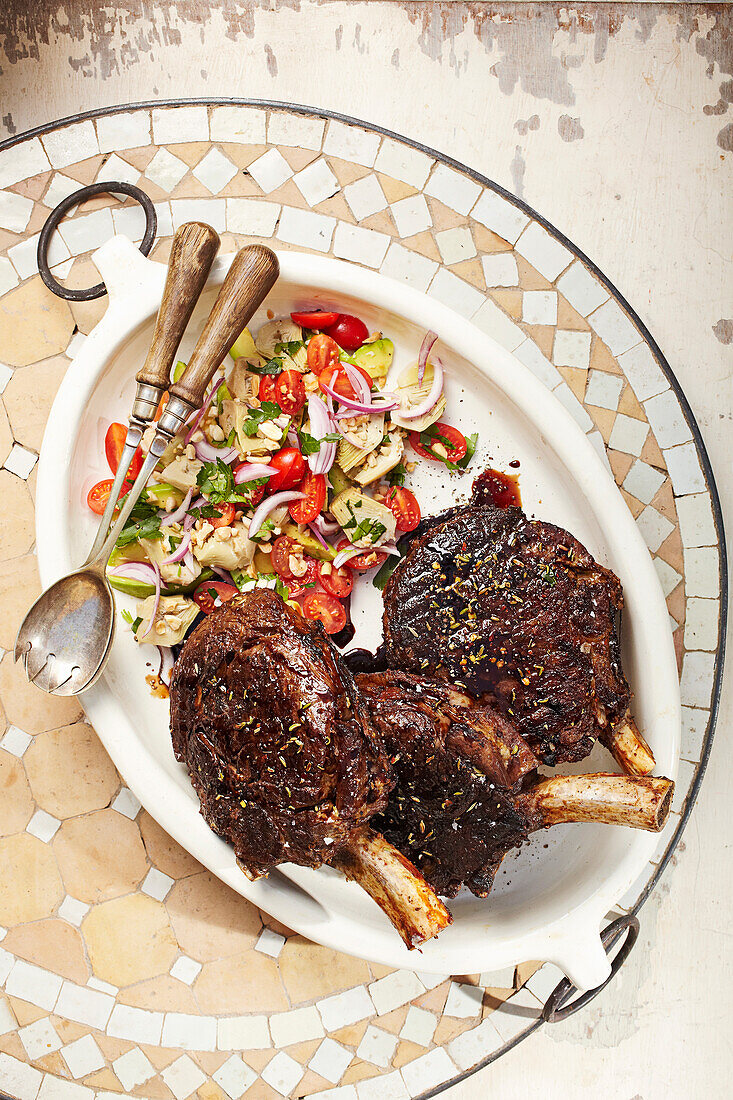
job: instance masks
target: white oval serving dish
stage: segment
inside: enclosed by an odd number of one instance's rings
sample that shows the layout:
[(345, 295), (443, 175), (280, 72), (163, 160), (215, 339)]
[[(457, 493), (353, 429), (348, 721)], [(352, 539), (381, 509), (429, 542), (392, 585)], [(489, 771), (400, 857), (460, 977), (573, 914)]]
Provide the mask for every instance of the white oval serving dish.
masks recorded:
[[(448, 975), (492, 971), (530, 959), (552, 960), (583, 990), (605, 980), (610, 968), (598, 934), (603, 917), (642, 872), (656, 846), (657, 837), (636, 830), (598, 825), (568, 825), (537, 834), (517, 855), (508, 856), (488, 900), (462, 894), (450, 903), (455, 924), (419, 951), (408, 951), (377, 906), (358, 888), (331, 871), (287, 866), (252, 884), (237, 867), (231, 848), (206, 827), (185, 769), (174, 760), (168, 730), (168, 703), (152, 697), (145, 683), (147, 647), (138, 647), (127, 630), (118, 629), (104, 677), (81, 698), (85, 711), (130, 789), (170, 835), (231, 887), (294, 930), (315, 941), (387, 965)], [(675, 777), (679, 748), (679, 688), (667, 609), (649, 554), (612, 477), (571, 415), (524, 365), (476, 327), (433, 299), (379, 274), (329, 258), (286, 252), (280, 254), (281, 277), (251, 326), (255, 330), (269, 308), (279, 315), (314, 302), (359, 314), (371, 329), (382, 328), (396, 343), (396, 369), (414, 359), (426, 329), (437, 331), (448, 378), (448, 420), (481, 437), (473, 471), (519, 458), (524, 510), (568, 528), (622, 578), (626, 602), (623, 643), (625, 668), (635, 694), (634, 713), (656, 755), (659, 774)], [(110, 420), (126, 421), (134, 390), (134, 376), (145, 355), (165, 278), (166, 267), (145, 259), (125, 237), (115, 237), (93, 257), (109, 289), (109, 308), (71, 363), (52, 408), (39, 461), (36, 516), (39, 566), (44, 586), (80, 564), (93, 538), (95, 519), (83, 503), (90, 485), (108, 475), (103, 458), (103, 435)], [(411, 480), (426, 515), (470, 491), (471, 473), (453, 480), (433, 463), (422, 463)], [(367, 581), (358, 586), (352, 609), (357, 632), (353, 645), (374, 645), (380, 636), (381, 596)], [(232, 258), (218, 259), (179, 353), (185, 360)], [(599, 748), (574, 771), (612, 770), (612, 759)], [(132, 607), (134, 602), (118, 595), (118, 605)]]

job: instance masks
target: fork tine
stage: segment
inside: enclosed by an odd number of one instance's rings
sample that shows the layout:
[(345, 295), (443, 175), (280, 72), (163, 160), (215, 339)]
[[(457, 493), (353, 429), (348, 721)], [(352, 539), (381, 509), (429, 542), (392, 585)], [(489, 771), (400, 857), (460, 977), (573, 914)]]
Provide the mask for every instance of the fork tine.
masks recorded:
[(23, 655), (23, 659), (26, 675), (30, 682), (34, 683), (46, 667), (54, 655), (35, 648), (31, 645)]

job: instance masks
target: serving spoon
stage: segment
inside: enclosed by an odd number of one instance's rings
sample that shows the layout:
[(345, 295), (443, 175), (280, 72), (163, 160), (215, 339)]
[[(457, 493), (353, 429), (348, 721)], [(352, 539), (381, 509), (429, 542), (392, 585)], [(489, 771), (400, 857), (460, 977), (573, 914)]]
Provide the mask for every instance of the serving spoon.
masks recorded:
[(75, 695), (91, 687), (103, 671), (114, 635), (114, 597), (106, 575), (106, 565), (120, 533), (154, 469), (171, 440), (182, 429), (192, 412), (202, 405), (204, 391), (224, 357), (276, 281), (280, 269), (274, 252), (262, 245), (250, 245), (237, 252), (183, 375), (171, 386), (169, 399), (159, 420), (151, 447), (112, 527), (102, 543), (79, 570), (58, 580), (36, 600), (21, 625), (14, 648), (15, 661), (22, 659), (27, 678), (44, 691), (57, 695)]

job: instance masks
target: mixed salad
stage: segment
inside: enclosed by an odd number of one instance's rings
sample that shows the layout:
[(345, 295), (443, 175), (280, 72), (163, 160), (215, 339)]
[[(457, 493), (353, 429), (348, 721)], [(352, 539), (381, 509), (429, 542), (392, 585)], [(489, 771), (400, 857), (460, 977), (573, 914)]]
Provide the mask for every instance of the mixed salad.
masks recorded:
[[(356, 574), (380, 569), (373, 581), (381, 588), (399, 556), (395, 538), (417, 526), (422, 515), (415, 494), (404, 484), (418, 457), (444, 464), (452, 473), (466, 469), (477, 442), (441, 419), (446, 407), (443, 366), (432, 351), (437, 335), (427, 332), (417, 362), (401, 371), (392, 389), (384, 388), (395, 350), (391, 340), (351, 315), (314, 310), (267, 321), (254, 336), (246, 329), (231, 349), (230, 360), (217, 372), (202, 406), (166, 450), (120, 536), (107, 569), (111, 586), (139, 599), (135, 615), (123, 612), (138, 642), (169, 648), (181, 642), (200, 613), (208, 614), (239, 592), (260, 585), (274, 588), (307, 618), (320, 620), (329, 634), (340, 635), (349, 623), (348, 602)], [(112, 473), (116, 471), (126, 435), (124, 425), (113, 423), (106, 432), (105, 451)], [(111, 478), (94, 485), (87, 497), (90, 508), (101, 515), (113, 483)], [(140, 469), (144, 454), (138, 449), (123, 494)], [(155, 430), (151, 426), (141, 447), (146, 448)], [(178, 362), (174, 381), (186, 366)]]

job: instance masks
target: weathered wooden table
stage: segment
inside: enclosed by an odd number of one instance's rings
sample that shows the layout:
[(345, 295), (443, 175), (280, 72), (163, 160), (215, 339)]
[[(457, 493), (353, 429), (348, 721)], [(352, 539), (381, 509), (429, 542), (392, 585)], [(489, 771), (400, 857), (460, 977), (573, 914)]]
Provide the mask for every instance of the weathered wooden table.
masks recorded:
[[(28, 5), (11, 1), (0, 14), (4, 42), (0, 94), (4, 135), (93, 108), (145, 100), (238, 96), (316, 105), (366, 119), (447, 153), (523, 198), (577, 244), (626, 296), (653, 334), (687, 394), (705, 437), (725, 506), (731, 499), (730, 448), (732, 344), (731, 241), (732, 56), (733, 20), (725, 5), (586, 4), (582, 8), (510, 4), (338, 2), (167, 4), (114, 4), (83, 14), (77, 4)], [(725, 736), (731, 719), (730, 693), (723, 698), (718, 739), (691, 823), (661, 886), (643, 909), (641, 940), (613, 986), (569, 1023), (545, 1029), (451, 1092), (456, 1097), (481, 1096), (491, 1088), (517, 1097), (541, 1091), (550, 1098), (593, 1095), (658, 1097), (718, 1095), (730, 1077), (731, 1052), (721, 1024), (731, 1010), (731, 887), (723, 868), (730, 835), (727, 780), (733, 755)], [(86, 1100), (85, 1086), (45, 1084), (41, 1096)], [(97, 788), (114, 783), (98, 763)], [(163, 860), (150, 825), (145, 843)], [(38, 432), (45, 412), (34, 412), (32, 430)]]

